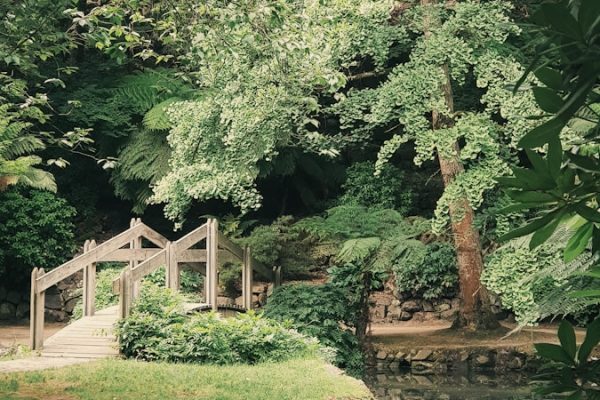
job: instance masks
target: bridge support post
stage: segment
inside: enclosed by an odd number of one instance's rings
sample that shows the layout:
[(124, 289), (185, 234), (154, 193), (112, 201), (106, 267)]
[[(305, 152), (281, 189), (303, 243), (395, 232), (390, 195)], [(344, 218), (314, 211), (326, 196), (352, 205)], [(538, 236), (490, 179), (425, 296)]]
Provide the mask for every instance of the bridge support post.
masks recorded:
[(207, 237), (206, 241), (207, 249), (207, 270), (206, 275), (209, 282), (208, 303), (210, 304), (213, 311), (218, 311), (218, 305), (217, 301), (218, 293), (218, 277), (217, 273), (218, 267), (218, 223), (215, 219), (210, 218), (207, 223)]
[(281, 286), (281, 281), (282, 283), (281, 276), (281, 266), (278, 266), (273, 268), (273, 275), (274, 283), (273, 281), (274, 287), (275, 288)]
[(242, 274), (242, 287), (243, 305), (245, 309), (249, 310), (253, 308), (253, 275), (252, 260), (250, 248), (247, 245), (244, 249), (243, 257)]
[(129, 269), (125, 269), (120, 273), (119, 284), (119, 318), (126, 318), (129, 314), (132, 302), (131, 293), (131, 283), (130, 281), (131, 273)]
[(45, 295), (45, 291), (38, 291), (37, 278), (44, 275), (44, 268), (34, 268), (31, 275), (31, 287), (30, 310), (30, 344), (32, 350), (40, 350), (43, 346), (44, 337), (43, 335), (44, 329)]
[(177, 251), (176, 244), (172, 242), (167, 242), (166, 249), (166, 285), (167, 287), (177, 291), (180, 287), (180, 274), (177, 256)]
[[(131, 282), (131, 292), (132, 300), (138, 297), (140, 289), (140, 282)], [(135, 250), (136, 249), (142, 249), (142, 237), (137, 237), (130, 242), (130, 248)], [(138, 264), (138, 260), (133, 255), (129, 262), (129, 269), (134, 269)], [(132, 228), (136, 225), (141, 223), (141, 218), (136, 218), (138, 219), (133, 218), (130, 222), (130, 228)]]
[[(96, 263), (92, 263), (84, 267), (83, 292), (83, 316), (93, 316), (95, 312), (95, 299), (96, 277)], [(96, 247), (96, 242), (93, 240), (87, 240), (84, 244), (84, 253), (88, 252)]]

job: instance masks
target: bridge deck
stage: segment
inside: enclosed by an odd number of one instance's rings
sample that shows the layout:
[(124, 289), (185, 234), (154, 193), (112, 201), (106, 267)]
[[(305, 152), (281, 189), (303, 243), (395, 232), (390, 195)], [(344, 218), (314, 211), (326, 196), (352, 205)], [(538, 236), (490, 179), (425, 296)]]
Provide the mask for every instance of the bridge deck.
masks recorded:
[[(88, 317), (84, 317), (70, 324), (47, 339), (41, 351), (41, 355), (47, 357), (92, 358), (98, 358), (115, 357), (119, 355), (115, 334), (113, 328), (118, 319), (118, 306), (113, 306), (96, 312), (94, 316)], [(201, 303), (185, 303), (185, 310), (200, 309), (205, 309), (209, 305)]]

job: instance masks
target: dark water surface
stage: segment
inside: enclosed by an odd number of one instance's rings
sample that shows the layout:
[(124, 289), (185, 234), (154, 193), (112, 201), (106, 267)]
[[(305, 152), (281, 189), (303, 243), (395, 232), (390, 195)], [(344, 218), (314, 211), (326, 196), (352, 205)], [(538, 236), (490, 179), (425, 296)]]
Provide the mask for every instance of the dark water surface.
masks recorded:
[(516, 374), (500, 375), (466, 372), (450, 372), (446, 375), (416, 375), (409, 372), (399, 372), (395, 373), (389, 372), (384, 374), (371, 371), (365, 376), (365, 381), (379, 400), (531, 400), (535, 398), (531, 393), (531, 387), (528, 383), (530, 378), (525, 374)]

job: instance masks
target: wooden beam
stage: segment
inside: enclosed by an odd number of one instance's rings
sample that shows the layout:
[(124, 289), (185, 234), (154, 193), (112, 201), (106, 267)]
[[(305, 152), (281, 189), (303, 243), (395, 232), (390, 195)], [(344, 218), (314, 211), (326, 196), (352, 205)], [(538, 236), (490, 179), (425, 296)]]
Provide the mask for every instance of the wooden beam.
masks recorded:
[(153, 256), (157, 253), (163, 250), (162, 248), (139, 248), (137, 249), (125, 248), (116, 250), (105, 256), (100, 258), (97, 262), (127, 262), (133, 260), (139, 261), (143, 261)]
[(178, 240), (176, 241), (178, 249), (182, 251), (189, 249), (189, 248), (207, 237), (207, 230), (208, 224), (206, 223), (192, 231)]
[(207, 258), (207, 254), (205, 249), (189, 249), (181, 251), (181, 250), (177, 251), (177, 259), (179, 263), (194, 262), (206, 262)]
[[(95, 312), (95, 300), (96, 278), (96, 263), (92, 263), (84, 267), (83, 294), (83, 316), (93, 316)], [(90, 241), (86, 241), (84, 245), (84, 252), (88, 252), (93, 250), (96, 246), (96, 242), (94, 240)]]
[(233, 242), (223, 234), (220, 232), (218, 232), (218, 236), (219, 244), (223, 248), (229, 251), (234, 255), (240, 260), (244, 260), (244, 250), (238, 245)]
[(165, 246), (168, 241), (168, 239), (153, 229), (143, 223), (142, 224), (140, 219), (140, 223), (143, 227), (143, 229), (142, 236), (159, 247), (162, 248), (166, 247)]
[(214, 219), (209, 219), (208, 223), (207, 242), (207, 274), (210, 278), (210, 293), (209, 302), (214, 312), (218, 311), (217, 296), (218, 298), (218, 222)]
[[(162, 249), (157, 253), (143, 262), (139, 264), (131, 270), (131, 278), (134, 282), (138, 282), (145, 276), (162, 266), (166, 265), (167, 261), (166, 255), (167, 253), (166, 249)], [(113, 282), (113, 294), (114, 292), (114, 281)]]
[(38, 292), (43, 291), (80, 270), (86, 266), (94, 262), (127, 244), (132, 240), (140, 236), (144, 226), (140, 224), (133, 227), (127, 230), (107, 241), (99, 245), (93, 250), (76, 257), (53, 270), (38, 278), (37, 283), (37, 288)]

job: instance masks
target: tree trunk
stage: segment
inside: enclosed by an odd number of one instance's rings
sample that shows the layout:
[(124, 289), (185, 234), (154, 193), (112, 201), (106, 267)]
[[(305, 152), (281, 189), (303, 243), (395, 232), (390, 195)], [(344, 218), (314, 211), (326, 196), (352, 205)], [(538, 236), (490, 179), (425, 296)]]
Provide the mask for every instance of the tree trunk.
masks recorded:
[[(483, 267), (483, 260), (479, 234), (473, 223), (474, 219), (474, 211), (467, 198), (463, 197), (454, 201), (450, 206), (450, 218), (458, 265), (461, 306), (453, 327), (465, 327), (473, 329), (490, 328), (495, 328), (499, 326), (491, 311), (487, 292), (480, 282), (480, 278)], [(452, 152), (438, 152), (438, 157), (441, 173), (445, 187), (451, 184), (457, 176), (464, 172), (464, 168), (460, 159), (460, 150), (458, 142), (453, 144), (454, 148)], [(448, 65), (444, 64), (441, 68), (445, 79), (440, 88), (443, 92), (447, 108), (451, 115), (454, 111), (454, 105), (452, 88)], [(447, 128), (454, 126), (454, 119), (446, 118), (437, 110), (432, 110), (432, 130)], [(424, 27), (424, 34), (426, 38), (431, 35), (430, 28), (434, 23), (425, 12)], [(437, 0), (421, 0), (421, 5), (425, 6), (437, 2)]]

